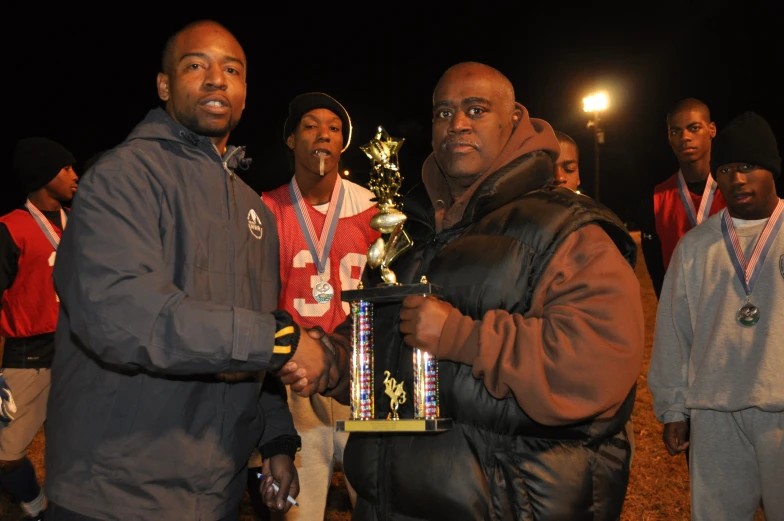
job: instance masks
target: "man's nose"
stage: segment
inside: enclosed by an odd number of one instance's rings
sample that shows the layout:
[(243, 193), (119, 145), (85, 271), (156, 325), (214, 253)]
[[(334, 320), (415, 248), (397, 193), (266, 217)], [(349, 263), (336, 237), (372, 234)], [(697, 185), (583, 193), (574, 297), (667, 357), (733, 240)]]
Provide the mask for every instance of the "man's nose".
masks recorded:
[(729, 175), (730, 175), (730, 185), (740, 185), (745, 184), (747, 180), (745, 174), (736, 168), (731, 171)]
[(221, 69), (217, 67), (211, 67), (207, 69), (207, 75), (205, 80), (205, 84), (209, 87), (224, 90), (228, 87), (228, 82), (226, 81), (225, 72)]
[(450, 132), (464, 132), (470, 129), (470, 118), (465, 114), (461, 111), (457, 111), (451, 119), (449, 127)]

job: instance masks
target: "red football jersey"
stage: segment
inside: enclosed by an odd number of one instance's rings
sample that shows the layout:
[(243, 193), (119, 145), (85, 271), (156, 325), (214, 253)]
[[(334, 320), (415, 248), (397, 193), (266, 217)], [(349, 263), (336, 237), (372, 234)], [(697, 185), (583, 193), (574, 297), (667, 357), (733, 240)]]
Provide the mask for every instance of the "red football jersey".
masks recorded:
[[(687, 211), (684, 207), (679, 192), (677, 178), (677, 173), (655, 187), (654, 193), (654, 208), (656, 232), (660, 239), (662, 250), (662, 257), (665, 270), (667, 269), (678, 242), (682, 236), (692, 228)], [(709, 212), (709, 217), (717, 213), (727, 205), (718, 188), (715, 192)], [(696, 194), (689, 191), (695, 209), (699, 209), (703, 194)]]
[[(344, 198), (339, 218), (327, 259), (324, 276), (334, 290), (334, 295), (329, 302), (318, 303), (313, 295), (313, 288), (320, 278), (313, 258), (298, 220), (290, 194), (289, 183), (262, 194), (262, 199), (275, 215), (280, 242), (280, 274), (282, 286), (277, 308), (290, 312), (296, 322), (305, 327), (321, 326), (328, 333), (343, 322), (350, 311), (349, 302), (341, 302), (341, 290), (357, 289), (366, 261), (368, 248), (381, 234), (369, 227), (369, 221), (377, 211), (372, 192), (353, 182), (338, 178), (344, 188)], [(315, 207), (304, 201), (316, 233), (321, 234), (329, 203)]]
[[(59, 309), (59, 302), (52, 280), (53, 268), (56, 256), (56, 251), (29, 211), (22, 209), (17, 209), (1, 217), (0, 221), (5, 224), (13, 240), (20, 252), (16, 275), (12, 284), (2, 295), (2, 310), (0, 310), (0, 334), (5, 337), (14, 338), (21, 338), (54, 332), (57, 324)], [(62, 230), (51, 222), (54, 233), (61, 237)]]

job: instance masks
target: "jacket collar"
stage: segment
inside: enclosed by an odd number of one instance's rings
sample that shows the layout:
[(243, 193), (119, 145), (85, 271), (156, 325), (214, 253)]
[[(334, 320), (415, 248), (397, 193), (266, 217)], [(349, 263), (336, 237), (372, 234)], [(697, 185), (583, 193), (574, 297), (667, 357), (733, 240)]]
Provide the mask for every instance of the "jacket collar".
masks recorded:
[(141, 139), (163, 140), (175, 142), (187, 147), (195, 147), (207, 152), (219, 159), (230, 169), (242, 168), (240, 169), (247, 170), (252, 160), (246, 156), (246, 148), (230, 145), (222, 157), (209, 138), (195, 133), (178, 123), (162, 108), (158, 107), (149, 111), (144, 119), (134, 129), (128, 137), (128, 140)]

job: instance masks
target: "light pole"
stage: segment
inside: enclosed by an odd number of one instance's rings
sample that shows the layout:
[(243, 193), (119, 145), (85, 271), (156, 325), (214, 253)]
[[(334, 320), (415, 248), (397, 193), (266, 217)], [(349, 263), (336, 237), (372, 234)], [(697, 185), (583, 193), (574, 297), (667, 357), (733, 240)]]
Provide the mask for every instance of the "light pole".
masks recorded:
[(583, 99), (585, 112), (593, 113), (593, 119), (588, 121), (587, 128), (594, 128), (595, 160), (595, 169), (594, 174), (595, 178), (594, 185), (594, 200), (599, 201), (599, 193), (600, 171), (599, 169), (600, 145), (604, 143), (604, 132), (600, 126), (599, 112), (607, 108), (609, 101), (607, 94), (603, 92), (599, 92), (588, 96)]

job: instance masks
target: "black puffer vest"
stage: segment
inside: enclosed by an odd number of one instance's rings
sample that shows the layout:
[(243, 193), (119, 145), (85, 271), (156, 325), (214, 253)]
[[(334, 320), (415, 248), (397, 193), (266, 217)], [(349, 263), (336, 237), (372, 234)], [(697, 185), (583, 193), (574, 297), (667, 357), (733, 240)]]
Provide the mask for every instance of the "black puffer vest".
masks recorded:
[[(351, 434), (344, 458), (347, 476), (359, 496), (353, 519), (406, 520), (609, 520), (619, 518), (628, 479), (630, 449), (624, 428), (633, 408), (634, 388), (614, 418), (561, 427), (547, 427), (531, 420), (512, 397), (499, 400), (489, 395), (482, 381), (473, 377), (470, 366), (448, 361), (439, 361), (441, 416), (454, 419), (453, 430), (438, 434)], [(488, 178), (474, 195), (460, 223), (436, 234), (433, 211), (421, 186), (405, 199), (403, 209), (409, 217), (406, 227), (415, 245), (391, 266), (401, 283), (417, 282), (422, 275), (443, 288), (445, 299), (470, 318), (479, 319), (489, 310), (498, 309), (521, 314), (528, 310), (534, 287), (556, 249), (571, 232), (588, 223), (601, 225), (633, 266), (636, 259), (636, 246), (615, 214), (591, 199), (562, 189), (545, 188), (552, 174), (552, 159), (542, 151), (520, 157)], [(412, 390), (412, 356), (398, 332), (399, 304), (382, 304), (375, 308), (376, 417), (385, 419), (390, 405), (382, 389), (386, 369)], [(399, 408), (401, 418), (413, 417), (412, 399)], [(366, 284), (377, 285), (372, 273)]]

